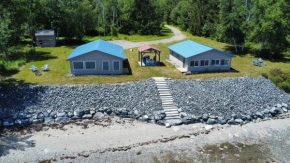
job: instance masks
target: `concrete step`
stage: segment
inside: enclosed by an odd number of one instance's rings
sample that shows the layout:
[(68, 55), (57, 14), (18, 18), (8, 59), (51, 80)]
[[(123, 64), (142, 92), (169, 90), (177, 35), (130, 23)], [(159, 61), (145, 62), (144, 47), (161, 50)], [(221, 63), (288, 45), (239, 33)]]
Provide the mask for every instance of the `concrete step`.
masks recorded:
[(173, 102), (169, 102), (165, 103), (162, 102), (162, 105), (165, 106), (175, 106)]
[(160, 96), (165, 97), (172, 97), (172, 95), (170, 94), (160, 94)]
[(180, 118), (180, 116), (178, 115), (168, 115), (166, 114), (167, 119), (168, 118), (171, 117)]
[(172, 111), (170, 112), (165, 112), (166, 115), (178, 115), (179, 117), (179, 113), (176, 111)]
[(178, 113), (179, 112), (176, 113), (176, 110), (164, 110), (166, 115), (168, 112), (175, 112), (177, 115)]
[(164, 109), (165, 108), (174, 108), (179, 109), (174, 105), (162, 105)]
[(173, 107), (178, 108), (173, 104), (162, 104), (163, 107)]
[(175, 109), (164, 109), (165, 114), (167, 112), (169, 112), (174, 111), (179, 112)]
[(180, 117), (165, 117), (165, 120), (176, 119), (180, 119)]

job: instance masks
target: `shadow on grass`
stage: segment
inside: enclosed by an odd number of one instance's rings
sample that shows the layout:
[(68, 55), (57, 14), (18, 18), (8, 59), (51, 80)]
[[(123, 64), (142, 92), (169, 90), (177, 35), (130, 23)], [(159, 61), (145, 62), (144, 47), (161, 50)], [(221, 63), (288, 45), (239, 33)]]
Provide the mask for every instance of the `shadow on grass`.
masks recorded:
[(273, 59), (269, 59), (269, 61), (277, 63), (290, 63), (290, 59), (288, 58), (277, 58), (279, 59), (271, 58)]
[(34, 61), (38, 61), (54, 59), (58, 58), (56, 56), (52, 56), (51, 53), (47, 52), (34, 51), (32, 52), (12, 52), (5, 58), (6, 57), (2, 57), (3, 60), (12, 62), (15, 61), (22, 60), (26, 60), (26, 62)]
[(236, 52), (235, 47), (232, 45), (228, 45), (226, 46), (225, 46), (223, 50), (232, 54), (237, 55), (242, 57), (248, 54), (255, 54), (255, 50), (251, 49), (253, 48), (245, 47), (243, 51), (241, 51), (241, 47), (238, 47), (238, 52)]
[(166, 67), (165, 63), (163, 62), (158, 62), (158, 66), (161, 67)]
[(35, 144), (33, 140), (29, 140), (32, 136), (33, 135), (23, 136), (10, 136), (12, 135), (6, 136), (1, 136), (0, 134), (0, 157), (5, 156), (10, 154), (10, 150), (24, 151), (27, 149), (25, 148), (30, 148), (35, 147)]
[(69, 48), (74, 49), (78, 46), (88, 43), (89, 41), (75, 39), (71, 39), (67, 38), (68, 39), (61, 40), (57, 43), (57, 47), (65, 46)]
[(25, 80), (21, 80), (13, 78), (9, 78), (3, 81), (0, 81), (0, 86), (11, 86), (26, 85), (35, 85), (35, 83), (26, 82)]
[(239, 73), (239, 71), (231, 67), (232, 68), (228, 71), (211, 71), (201, 72), (197, 72), (183, 73), (186, 75), (203, 74), (218, 73)]
[(32, 52), (17, 52), (11, 53), (6, 57), (0, 57), (0, 60), (2, 60), (2, 63), (0, 63), (0, 75), (6, 77), (8, 77), (18, 73), (19, 71), (19, 67), (20, 67), (28, 63), (29, 62), (37, 61), (41, 61), (48, 60), (56, 59), (59, 57), (51, 55), (52, 54), (48, 52), (44, 52), (34, 51)]
[(128, 75), (132, 75), (132, 71), (129, 60), (127, 59), (123, 61), (123, 67), (124, 69), (128, 69), (128, 72), (124, 74)]
[(18, 73), (19, 71), (18, 67), (17, 69), (15, 68), (11, 68), (13, 69), (7, 69), (9, 70), (5, 69), (0, 72), (0, 75), (4, 77), (8, 77)]

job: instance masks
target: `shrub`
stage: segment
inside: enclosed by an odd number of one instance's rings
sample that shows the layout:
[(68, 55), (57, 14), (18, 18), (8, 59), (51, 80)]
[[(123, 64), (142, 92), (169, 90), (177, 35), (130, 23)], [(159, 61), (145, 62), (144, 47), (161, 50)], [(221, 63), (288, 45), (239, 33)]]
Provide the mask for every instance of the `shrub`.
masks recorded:
[(277, 85), (283, 82), (284, 81), (282, 77), (278, 76), (276, 76), (271, 80)]
[(289, 84), (290, 82), (290, 74), (289, 74), (286, 80)]
[(285, 80), (286, 80), (286, 79), (288, 75), (288, 74), (284, 72), (280, 69), (276, 68), (272, 68), (274, 69), (271, 69), (270, 74), (275, 77), (275, 76), (279, 76)]
[(281, 85), (281, 87), (285, 92), (290, 93), (290, 84), (286, 82), (283, 82)]
[(266, 73), (262, 73), (262, 77), (263, 77), (267, 79), (268, 79), (268, 74)]

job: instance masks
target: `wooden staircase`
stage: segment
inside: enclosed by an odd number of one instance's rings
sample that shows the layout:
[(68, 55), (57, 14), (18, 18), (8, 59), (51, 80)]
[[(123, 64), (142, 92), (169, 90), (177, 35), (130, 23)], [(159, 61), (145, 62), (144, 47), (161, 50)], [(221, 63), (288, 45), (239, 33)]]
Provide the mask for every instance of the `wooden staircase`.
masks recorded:
[(152, 79), (156, 80), (155, 81), (155, 85), (156, 83), (158, 91), (162, 102), (162, 106), (165, 112), (166, 116), (165, 120), (172, 119), (180, 119), (180, 116), (178, 111), (178, 107), (176, 107), (175, 102), (174, 104), (173, 98), (171, 94), (170, 90), (167, 84), (167, 83), (163, 77), (156, 77)]

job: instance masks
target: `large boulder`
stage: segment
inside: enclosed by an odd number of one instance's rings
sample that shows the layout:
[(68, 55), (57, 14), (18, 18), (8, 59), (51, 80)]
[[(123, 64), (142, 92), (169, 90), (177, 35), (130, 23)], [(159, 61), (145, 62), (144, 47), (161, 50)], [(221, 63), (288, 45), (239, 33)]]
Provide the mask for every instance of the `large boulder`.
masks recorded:
[(180, 119), (169, 119), (171, 120), (166, 120), (166, 122), (164, 122), (170, 124), (170, 126), (174, 126), (181, 125), (182, 124), (182, 120)]
[(67, 117), (58, 117), (55, 119), (55, 123), (58, 123), (69, 122), (71, 119)]
[(104, 117), (104, 114), (101, 112), (97, 112), (94, 116), (93, 118), (96, 119), (100, 119)]

